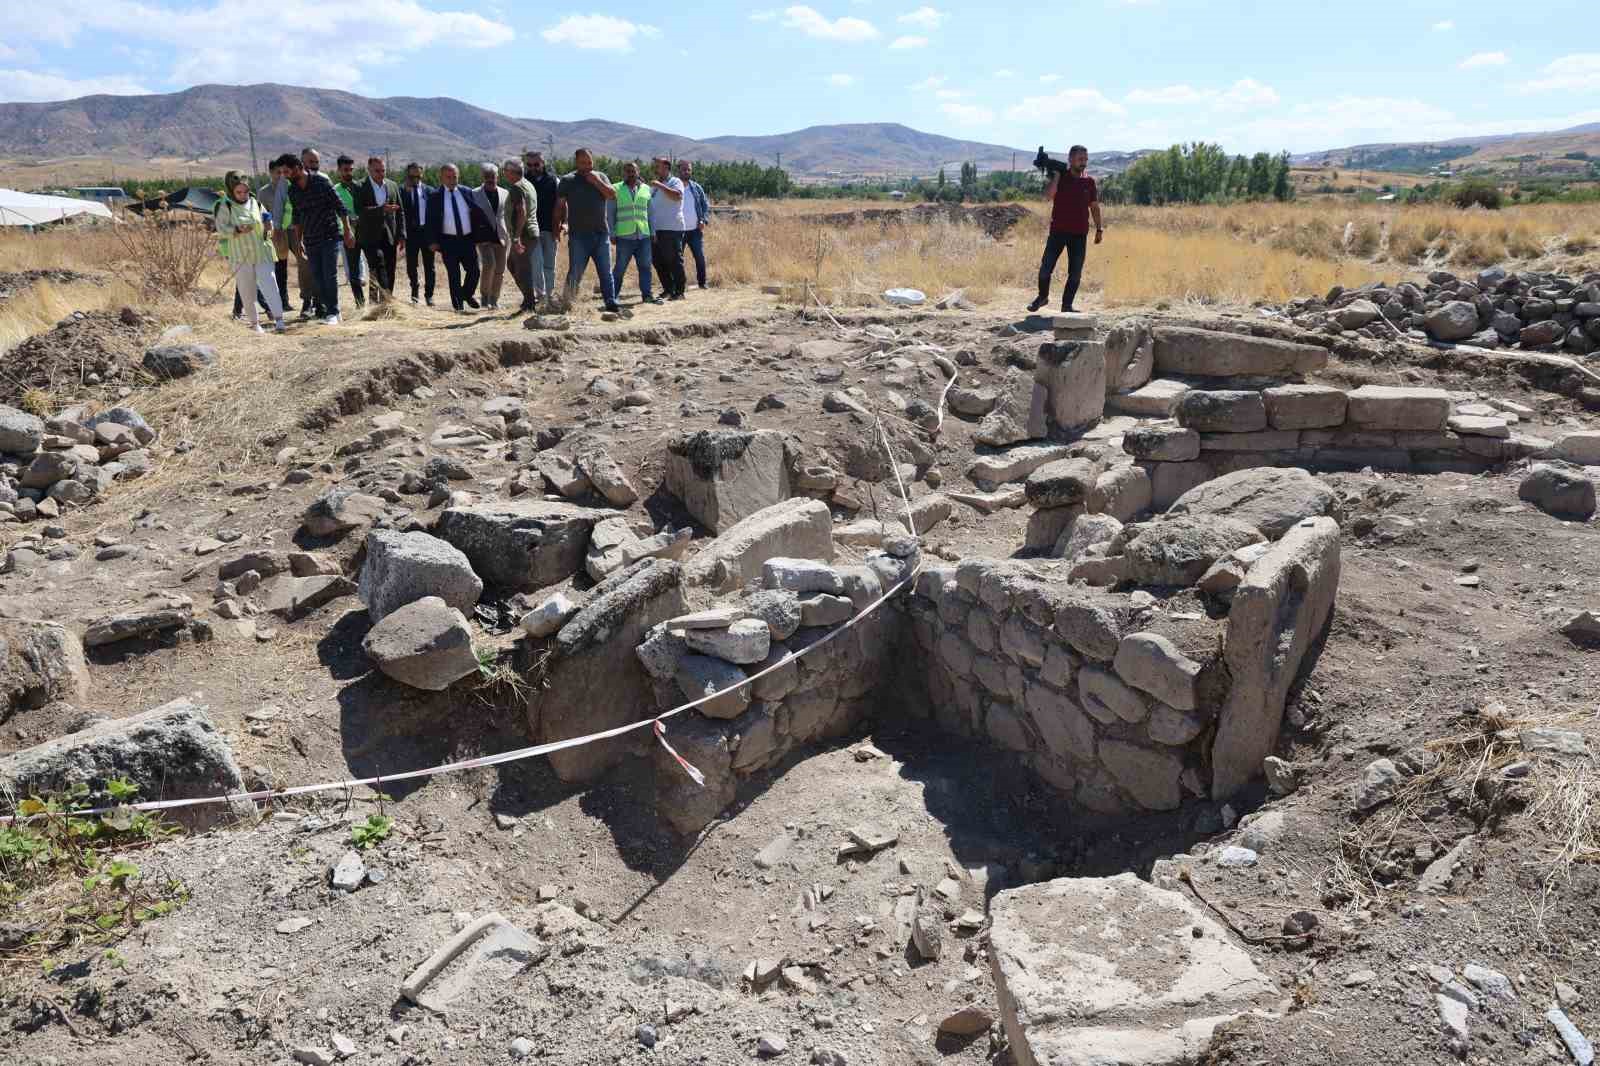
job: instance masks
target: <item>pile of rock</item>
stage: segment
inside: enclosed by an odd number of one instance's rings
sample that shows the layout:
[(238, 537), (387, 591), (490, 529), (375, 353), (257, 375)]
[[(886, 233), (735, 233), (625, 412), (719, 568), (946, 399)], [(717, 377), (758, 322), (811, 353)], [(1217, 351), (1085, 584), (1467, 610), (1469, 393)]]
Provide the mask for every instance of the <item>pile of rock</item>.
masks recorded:
[(1350, 290), (1337, 285), (1325, 297), (1297, 300), (1286, 311), (1299, 325), (1329, 333), (1358, 332), (1379, 339), (1393, 339), (1400, 331), (1419, 341), (1458, 342), (1486, 348), (1517, 347), (1529, 350), (1587, 355), (1600, 348), (1600, 273), (1588, 273), (1580, 279), (1555, 274), (1511, 273), (1500, 267), (1490, 267), (1469, 280), (1440, 269), (1429, 274), (1426, 285), (1376, 283)]
[(86, 406), (71, 407), (48, 419), (0, 404), (0, 523), (59, 518), (63, 508), (86, 504), (104, 493), (115, 481), (140, 478), (151, 469), (152, 454), (148, 448), (156, 438), (155, 432), (134, 409), (118, 406), (93, 415)]

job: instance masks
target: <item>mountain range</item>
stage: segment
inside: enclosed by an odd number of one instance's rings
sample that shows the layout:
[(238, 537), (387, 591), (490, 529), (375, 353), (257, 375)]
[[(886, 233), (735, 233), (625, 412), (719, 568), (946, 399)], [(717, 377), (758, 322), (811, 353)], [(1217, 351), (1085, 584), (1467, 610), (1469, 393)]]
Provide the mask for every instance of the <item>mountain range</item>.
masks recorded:
[(450, 98), (367, 98), (347, 92), (271, 84), (250, 86), (205, 85), (170, 94), (134, 96), (95, 95), (62, 102), (0, 104), (0, 156), (19, 161), (91, 158), (125, 166), (191, 165), (209, 172), (250, 165), (252, 129), (258, 161), (311, 144), (326, 154), (348, 153), (362, 161), (369, 154), (384, 154), (390, 162), (499, 159), (536, 147), (564, 157), (580, 146), (614, 157), (686, 156), (697, 160), (778, 162), (797, 179), (925, 175), (972, 160), (985, 170), (1028, 165), (1033, 151), (938, 136), (891, 123), (817, 126), (780, 135), (696, 139), (597, 118), (573, 122), (509, 117)]

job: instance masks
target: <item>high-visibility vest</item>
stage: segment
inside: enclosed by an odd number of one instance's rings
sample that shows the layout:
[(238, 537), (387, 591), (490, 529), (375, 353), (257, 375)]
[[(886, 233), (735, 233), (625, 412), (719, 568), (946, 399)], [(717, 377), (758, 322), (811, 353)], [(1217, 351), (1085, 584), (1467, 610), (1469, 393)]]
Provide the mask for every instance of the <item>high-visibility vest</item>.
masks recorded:
[(648, 212), (652, 189), (642, 182), (635, 192), (624, 182), (615, 185), (617, 230), (615, 236), (619, 238), (651, 235)]

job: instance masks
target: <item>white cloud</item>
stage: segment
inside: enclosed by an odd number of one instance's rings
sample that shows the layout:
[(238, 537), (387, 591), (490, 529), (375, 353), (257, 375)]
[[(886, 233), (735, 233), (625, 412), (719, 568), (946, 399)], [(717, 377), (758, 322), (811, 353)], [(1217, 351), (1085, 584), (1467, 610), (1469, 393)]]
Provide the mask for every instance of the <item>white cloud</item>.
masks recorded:
[(990, 108), (978, 105), (955, 103), (944, 103), (941, 108), (943, 113), (962, 125), (984, 125), (991, 124), (995, 118), (995, 114)]
[(1010, 79), (1016, 77), (1016, 72), (1008, 68), (1003, 68), (993, 72), (993, 77), (997, 79)]
[(905, 50), (926, 47), (929, 43), (929, 38), (917, 35), (903, 35), (895, 38), (888, 47), (894, 50)]
[(119, 95), (136, 95), (149, 94), (152, 90), (128, 78), (118, 77), (77, 79), (58, 74), (14, 69), (0, 69), (0, 99), (19, 102), (34, 102), (68, 100), (83, 96), (100, 94)]
[(1227, 89), (1199, 89), (1186, 84), (1178, 84), (1152, 89), (1136, 89), (1126, 94), (1125, 101), (1135, 105), (1208, 106), (1216, 110), (1237, 111), (1271, 106), (1279, 103), (1279, 95), (1271, 87), (1246, 77), (1237, 81)]
[(1448, 32), (1454, 30), (1455, 24), (1453, 20), (1446, 19), (1434, 23), (1432, 29), (1437, 32)]
[(580, 49), (627, 53), (633, 51), (635, 38), (659, 36), (660, 31), (657, 27), (636, 23), (609, 15), (593, 14), (589, 15), (570, 15), (540, 33), (551, 44), (566, 45)]
[(1059, 81), (1062, 75), (1057, 74), (1047, 74), (1045, 75), (1041, 75), (1038, 79), (1039, 82), (1045, 84), (1050, 84)]
[(1600, 53), (1580, 53), (1560, 57), (1545, 66), (1541, 72), (1542, 76), (1521, 86), (1524, 92), (1558, 91), (1583, 91), (1600, 90)]
[(1126, 109), (1097, 90), (1087, 89), (1064, 89), (1048, 96), (1027, 97), (1007, 110), (1006, 116), (1015, 121), (1026, 119), (1042, 121), (1072, 116), (1092, 115), (1121, 116), (1126, 114)]
[(363, 86), (368, 70), (414, 58), (420, 53), (451, 49), (488, 49), (514, 41), (516, 32), (509, 24), (469, 11), (441, 11), (423, 7), (417, 0), (387, 0), (380, 19), (360, 5), (329, 4), (323, 0), (275, 0), (271, 19), (252, 22), (247, 46), (219, 37), (217, 28), (238, 21), (238, 6), (221, 0), (194, 6), (135, 1), (104, 4), (61, 4), (37, 9), (28, 19), (7, 23), (8, 40), (33, 39), (71, 48), (84, 43), (79, 38), (149, 46), (163, 58), (160, 73), (166, 82), (182, 85), (209, 83), (253, 83), (261, 80), (263, 71), (297, 72), (295, 80), (336, 89)]
[(857, 79), (853, 75), (842, 73), (836, 73), (827, 76), (826, 81), (829, 85), (836, 87), (843, 88), (849, 87), (855, 84)]
[(897, 20), (901, 23), (915, 26), (928, 30), (937, 30), (949, 15), (930, 6), (924, 5), (913, 11), (899, 16)]
[(1508, 58), (1505, 53), (1496, 51), (1476, 53), (1462, 60), (1458, 65), (1460, 70), (1488, 67), (1503, 66), (1507, 64)]
[(859, 18), (844, 16), (831, 21), (809, 6), (797, 5), (786, 8), (783, 13), (785, 26), (797, 30), (813, 38), (849, 43), (860, 43), (876, 39), (880, 36), (879, 31), (871, 23)]
[(907, 87), (912, 91), (931, 91), (936, 90), (943, 86), (949, 79), (945, 76), (930, 75), (921, 81)]

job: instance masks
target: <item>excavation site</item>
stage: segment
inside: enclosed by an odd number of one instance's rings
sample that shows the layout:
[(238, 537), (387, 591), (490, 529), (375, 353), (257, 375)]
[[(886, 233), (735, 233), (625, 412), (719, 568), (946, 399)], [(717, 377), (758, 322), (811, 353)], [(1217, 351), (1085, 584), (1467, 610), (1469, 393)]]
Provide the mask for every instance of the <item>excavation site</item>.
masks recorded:
[(723, 1064), (1101, 1066), (1593, 1061), (1600, 919), (1600, 536), (1600, 373), (1563, 339), (1600, 324), (1600, 273), (1514, 274), (1491, 268), (1229, 311), (1183, 304), (1026, 316), (952, 297), (917, 308), (830, 308), (810, 289), (704, 291), (647, 316), (490, 315), (419, 328), (404, 308), (264, 344), (127, 309), (80, 315), (19, 348), (0, 387), (0, 901), (0, 1058), (14, 1064)]

